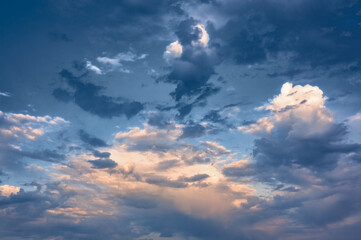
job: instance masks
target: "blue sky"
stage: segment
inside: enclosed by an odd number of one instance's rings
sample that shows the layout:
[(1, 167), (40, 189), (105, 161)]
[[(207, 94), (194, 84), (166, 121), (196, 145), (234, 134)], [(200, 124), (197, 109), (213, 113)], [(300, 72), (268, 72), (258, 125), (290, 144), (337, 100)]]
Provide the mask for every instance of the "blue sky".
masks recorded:
[(187, 1), (169, 0), (74, 1), (36, 0), (32, 1), (4, 0), (0, 5), (0, 239), (240, 239), (249, 240), (278, 239), (358, 239), (361, 227), (361, 59), (361, 2), (356, 0), (293, 0), (191, 0)]

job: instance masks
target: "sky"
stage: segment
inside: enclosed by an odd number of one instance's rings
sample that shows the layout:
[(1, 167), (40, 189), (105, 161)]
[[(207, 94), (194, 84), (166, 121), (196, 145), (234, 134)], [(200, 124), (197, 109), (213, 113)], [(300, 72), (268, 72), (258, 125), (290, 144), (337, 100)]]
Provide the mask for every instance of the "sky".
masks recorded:
[(361, 233), (361, 2), (356, 0), (105, 0), (1, 0), (0, 8), (0, 239), (9, 240), (137, 239), (192, 240), (232, 239), (245, 240), (357, 240)]

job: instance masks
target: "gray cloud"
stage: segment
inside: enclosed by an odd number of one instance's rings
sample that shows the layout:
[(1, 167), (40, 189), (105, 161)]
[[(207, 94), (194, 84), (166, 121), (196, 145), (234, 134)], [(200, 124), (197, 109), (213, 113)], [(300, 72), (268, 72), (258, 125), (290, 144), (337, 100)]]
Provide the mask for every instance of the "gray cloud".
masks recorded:
[(86, 111), (96, 115), (103, 118), (110, 118), (125, 115), (128, 119), (134, 116), (144, 108), (143, 104), (139, 102), (135, 101), (119, 100), (119, 98), (115, 98), (107, 96), (100, 94), (100, 91), (104, 88), (90, 83), (85, 83), (81, 81), (81, 77), (75, 77), (72, 73), (67, 70), (63, 70), (59, 73), (61, 77), (66, 80), (67, 84), (73, 89), (73, 93), (64, 89), (58, 88), (54, 89), (53, 94), (54, 97), (61, 101), (72, 101), (81, 108)]
[(103, 169), (108, 168), (110, 169), (115, 168), (118, 164), (114, 161), (110, 159), (99, 159), (95, 160), (89, 160), (87, 161), (93, 165), (92, 168), (99, 169)]

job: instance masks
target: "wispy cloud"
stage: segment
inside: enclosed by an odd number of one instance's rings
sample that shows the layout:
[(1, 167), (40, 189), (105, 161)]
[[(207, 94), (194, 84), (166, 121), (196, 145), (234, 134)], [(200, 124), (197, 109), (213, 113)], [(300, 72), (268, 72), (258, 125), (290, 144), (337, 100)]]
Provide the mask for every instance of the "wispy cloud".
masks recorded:
[(123, 52), (119, 53), (113, 57), (104, 56), (96, 58), (97, 62), (103, 66), (101, 67), (96, 66), (89, 61), (86, 61), (86, 68), (100, 75), (105, 74), (112, 71), (119, 71), (125, 73), (129, 73), (131, 72), (128, 68), (124, 67), (124, 62), (134, 62), (138, 60), (143, 60), (149, 55), (147, 54), (136, 55), (133, 51), (129, 51), (127, 52)]
[(0, 92), (0, 96), (7, 97), (11, 97), (11, 94), (8, 92)]

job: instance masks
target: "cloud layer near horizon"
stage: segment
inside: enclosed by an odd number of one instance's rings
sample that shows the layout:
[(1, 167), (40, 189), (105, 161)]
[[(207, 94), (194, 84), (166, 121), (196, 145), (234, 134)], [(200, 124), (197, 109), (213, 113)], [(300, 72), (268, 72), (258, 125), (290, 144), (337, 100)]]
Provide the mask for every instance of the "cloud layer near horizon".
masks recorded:
[[(50, 173), (48, 182), (41, 184), (31, 183), (36, 190), (6, 184), (0, 185), (3, 224), (20, 221), (24, 229), (40, 229), (43, 221), (47, 222), (48, 231), (33, 232), (35, 238), (60, 237), (75, 239), (106, 236), (110, 239), (120, 238), (184, 238), (191, 237), (213, 239), (257, 238), (261, 239), (272, 238), (286, 234), (297, 237), (299, 229), (313, 229), (314, 235), (332, 238), (332, 234), (343, 230), (345, 226), (357, 228), (361, 214), (358, 210), (360, 195), (356, 187), (361, 181), (359, 174), (360, 164), (361, 144), (344, 142), (346, 126), (335, 122), (330, 111), (324, 105), (324, 96), (319, 88), (308, 85), (302, 86), (285, 83), (280, 93), (261, 108), (269, 110), (271, 115), (265, 118), (273, 128), (264, 128), (261, 121), (238, 129), (249, 133), (263, 132), (261, 137), (255, 140), (253, 155), (240, 157), (216, 142), (206, 141), (195, 144), (184, 142), (181, 137), (184, 130), (182, 125), (171, 122), (166, 127), (160, 128), (145, 123), (143, 127), (136, 127), (116, 133), (111, 145), (103, 143), (86, 133), (80, 132), (81, 140), (98, 150), (70, 151), (67, 155), (67, 164), (54, 162), (45, 167), (27, 159), (43, 160), (12, 145), (8, 146), (16, 149), (17, 158), (25, 168), (32, 168), (36, 171)], [(1, 113), (3, 117), (1, 132), (3, 137), (16, 139), (23, 135), (31, 141), (37, 141), (35, 135), (44, 135), (43, 130), (39, 131), (30, 126), (34, 124), (47, 124), (54, 125), (66, 121), (60, 118), (36, 117), (29, 115)], [(18, 227), (6, 225), (7, 231), (2, 231), (3, 236), (10, 236)], [(20, 217), (31, 207), (33, 212), (27, 220)], [(12, 167), (3, 164), (3, 172), (11, 171)], [(15, 127), (20, 121), (24, 123), (22, 128)], [(331, 234), (323, 232), (325, 227), (330, 229)], [(101, 220), (101, 227), (92, 229)], [(184, 221), (191, 222), (191, 225), (183, 225)], [(11, 154), (16, 150), (6, 150)], [(212, 225), (211, 229), (201, 230)], [(311, 115), (318, 120), (312, 121)], [(47, 204), (39, 205), (43, 201)]]

